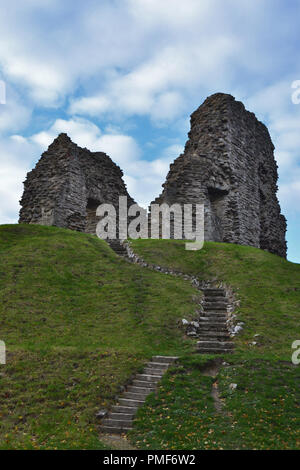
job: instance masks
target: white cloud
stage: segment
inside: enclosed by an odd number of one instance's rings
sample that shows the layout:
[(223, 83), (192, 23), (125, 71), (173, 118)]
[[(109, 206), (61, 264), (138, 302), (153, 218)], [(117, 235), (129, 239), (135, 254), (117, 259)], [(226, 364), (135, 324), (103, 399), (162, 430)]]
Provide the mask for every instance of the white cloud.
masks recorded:
[(300, 209), (300, 155), (299, 151), (300, 145), (300, 105), (293, 104), (291, 96), (293, 91), (291, 85), (294, 78), (290, 75), (289, 77), (278, 81), (270, 85), (263, 88), (246, 101), (247, 108), (255, 112), (259, 119), (262, 119), (267, 125), (272, 139), (275, 145), (275, 155), (279, 168), (279, 187), (278, 196), (282, 209), (283, 213), (289, 217), (292, 214), (299, 213)]
[[(0, 52), (0, 63), (7, 78), (27, 90), (30, 97), (39, 105), (58, 106), (80, 88), (80, 95), (71, 101), (71, 112), (94, 116), (107, 111), (128, 114), (148, 114), (155, 120), (161, 108), (161, 118), (170, 119), (189, 107), (188, 100), (200, 91), (204, 94), (219, 88), (226, 89), (231, 87), (234, 79), (241, 81), (248, 71), (267, 75), (273, 69), (280, 69), (281, 65), (293, 60), (283, 49), (274, 61), (274, 48), (286, 44), (281, 40), (288, 34), (287, 21), (281, 21), (280, 5), (275, 6), (269, 1), (254, 0), (245, 3), (238, 0), (228, 0), (224, 9), (224, 0), (135, 0), (101, 1), (87, 0), (83, 3), (57, 0), (19, 2), (11, 0), (1, 9), (0, 26), (1, 33)], [(297, 23), (297, 18), (290, 15), (288, 24), (291, 31)], [(269, 22), (276, 34), (270, 35), (268, 30)]]
[(200, 2), (197, 0), (190, 0), (183, 2), (180, 0), (164, 0), (162, 3), (161, 0), (129, 0), (129, 7), (133, 15), (137, 21), (142, 21), (144, 27), (154, 28), (153, 26), (161, 25), (163, 27), (176, 28), (189, 26), (197, 24), (199, 28), (205, 25), (205, 22), (218, 4), (215, 0), (203, 0)]
[(101, 130), (93, 123), (88, 120), (80, 118), (74, 118), (70, 120), (57, 119), (48, 131), (44, 131), (34, 135), (31, 138), (32, 141), (39, 144), (43, 148), (47, 147), (56, 138), (58, 134), (63, 132), (68, 134), (71, 139), (77, 144), (82, 147), (86, 147), (92, 151), (102, 151), (108, 154), (117, 164), (122, 165), (138, 158), (140, 154), (139, 146), (131, 136), (113, 133), (111, 134), (102, 134)]
[(284, 213), (287, 213), (291, 215), (299, 215), (300, 211), (300, 167), (296, 173), (298, 173), (298, 177), (295, 175), (292, 180), (287, 183), (284, 183), (280, 185), (278, 194), (281, 204)]
[(176, 144), (172, 144), (164, 149), (163, 152), (164, 157), (169, 159), (170, 158), (175, 158), (180, 155), (184, 151), (184, 147), (182, 145)]
[(110, 103), (109, 99), (104, 96), (96, 96), (90, 97), (83, 97), (76, 100), (71, 100), (70, 110), (71, 114), (88, 114), (91, 116), (96, 116), (100, 113), (109, 111), (110, 107)]
[(34, 157), (38, 156), (39, 152), (37, 147), (26, 139), (20, 136), (11, 136), (10, 138), (0, 139), (0, 179), (1, 183), (0, 190), (0, 217), (1, 223), (14, 223), (18, 221), (19, 203), (23, 190), (23, 186), (22, 182), (25, 180), (26, 174), (30, 168)]
[[(100, 113), (150, 115), (153, 120), (174, 119), (190, 108), (192, 97), (230, 87), (235, 73), (239, 74), (241, 63), (244, 70), (256, 70), (259, 62), (260, 73), (271, 68), (265, 51), (274, 46), (272, 39), (265, 35), (264, 21), (266, 17), (272, 17), (274, 8), (267, 2), (255, 1), (243, 3), (238, 0), (228, 0), (225, 11), (223, 0), (163, 0), (125, 0), (114, 2), (107, 0), (100, 2), (88, 0), (83, 5), (49, 0), (40, 5), (34, 0), (21, 4), (16, 0), (11, 0), (5, 7), (0, 18), (0, 28), (2, 35), (0, 46), (0, 63), (7, 78), (25, 89), (38, 106), (59, 106), (69, 96), (71, 114), (96, 116)], [(284, 33), (284, 26), (274, 17), (274, 30)], [(80, 84), (80, 95), (72, 96)], [(262, 38), (265, 48), (259, 47)]]
[(83, 119), (75, 119), (69, 120), (57, 119), (50, 128), (49, 130), (41, 132), (32, 136), (31, 138), (34, 142), (38, 143), (43, 147), (48, 147), (52, 141), (56, 138), (58, 134), (63, 132), (68, 134), (79, 146), (85, 147), (94, 146), (96, 141), (99, 137), (100, 131), (98, 127), (90, 121)]
[(148, 59), (127, 74), (118, 74), (107, 84), (103, 91), (92, 96), (73, 99), (70, 104), (69, 113), (74, 114), (81, 114), (91, 116), (97, 116), (102, 113), (129, 115), (149, 115), (154, 122), (162, 120), (173, 120), (181, 116), (186, 109), (190, 94), (202, 87), (217, 85), (219, 81), (218, 68), (222, 68), (231, 55), (235, 53), (238, 46), (230, 35), (220, 36), (202, 44), (197, 41), (185, 42), (159, 49)]
[(138, 145), (131, 136), (118, 133), (114, 130), (110, 133), (102, 133), (100, 129), (90, 121), (82, 118), (75, 118), (68, 120), (57, 119), (48, 130), (35, 134), (29, 138), (29, 141), (36, 145), (40, 145), (40, 151), (44, 151), (59, 133), (66, 132), (75, 143), (92, 151), (104, 151), (121, 167), (124, 172), (124, 179), (127, 185), (130, 195), (140, 204), (145, 207), (161, 192), (161, 186), (169, 169), (169, 164), (182, 152), (182, 146), (177, 144), (171, 145), (162, 150), (160, 157), (150, 161), (145, 160), (141, 158), (141, 151)]
[(291, 152), (285, 150), (279, 151), (281, 150), (275, 150), (275, 158), (279, 166), (281, 175), (285, 175), (289, 177), (290, 173), (295, 165), (297, 165), (297, 160), (298, 156)]
[[(33, 106), (37, 111), (33, 137), (24, 139), (20, 136), (0, 140), (0, 159), (3, 182), (1, 196), (6, 201), (1, 210), (2, 220), (10, 220), (21, 190), (20, 181), (30, 165), (59, 132), (67, 132), (75, 142), (92, 150), (105, 150), (123, 169), (131, 192), (138, 201), (146, 205), (161, 191), (160, 185), (165, 179), (169, 163), (181, 153), (182, 147), (178, 144), (186, 128), (186, 116), (201, 103), (206, 96), (216, 91), (230, 92), (246, 102), (247, 108), (257, 114), (267, 124), (275, 144), (280, 176), (280, 198), (286, 211), (294, 210), (298, 196), (299, 143), (300, 105), (296, 106), (291, 103), (291, 82), (300, 79), (299, 56), (297, 38), (299, 11), (296, 6), (287, 6), (282, 2), (255, 0), (244, 2), (237, 0), (218, 0), (110, 0), (77, 2), (53, 0), (0, 1), (1, 10), (0, 23), (0, 57), (1, 77), (10, 85), (7, 105), (0, 107), (0, 132), (19, 133), (29, 124)], [(156, 126), (165, 126), (163, 132), (169, 133), (168, 125), (174, 130), (166, 137), (171, 139), (168, 146), (159, 150), (151, 162), (144, 159), (140, 148), (123, 124), (129, 116), (148, 116)], [(70, 119), (59, 119), (67, 104), (70, 115)], [(82, 117), (101, 119), (103, 130), (91, 121)], [(56, 122), (48, 129), (42, 128), (50, 117)], [(52, 109), (50, 116), (43, 112), (43, 107), (56, 107), (59, 111)], [(153, 138), (145, 131), (146, 141)]]
[(30, 120), (32, 112), (31, 108), (24, 105), (20, 97), (11, 87), (6, 85), (6, 104), (0, 104), (0, 132), (2, 133), (8, 131), (12, 132), (19, 131), (23, 128), (27, 126)]
[(112, 159), (122, 167), (130, 162), (134, 161), (138, 158), (140, 154), (140, 150), (138, 145), (132, 137), (125, 135), (120, 135), (108, 134), (100, 137), (97, 142), (97, 148), (103, 149)]

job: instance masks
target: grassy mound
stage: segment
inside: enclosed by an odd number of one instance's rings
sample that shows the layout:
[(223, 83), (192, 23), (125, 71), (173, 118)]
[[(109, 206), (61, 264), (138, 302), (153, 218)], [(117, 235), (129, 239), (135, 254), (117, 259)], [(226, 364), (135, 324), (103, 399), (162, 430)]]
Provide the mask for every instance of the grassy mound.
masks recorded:
[(190, 350), (191, 344), (184, 339), (176, 323), (181, 317), (193, 315), (195, 293), (189, 283), (133, 265), (117, 257), (107, 244), (95, 237), (53, 227), (21, 225), (0, 226), (0, 339), (6, 343), (7, 353), (7, 365), (0, 365), (0, 384), (1, 416), (0, 448), (103, 448), (98, 438), (96, 412), (112, 403), (120, 387), (154, 354), (178, 354)]
[[(233, 245), (209, 243), (200, 252), (188, 252), (181, 241), (153, 240), (139, 240), (132, 242), (135, 250), (147, 261), (197, 275), (200, 279), (220, 279), (232, 286), (241, 303), (237, 312), (238, 320), (246, 322), (244, 330), (236, 339), (235, 354), (226, 357), (216, 378), (203, 376), (203, 367), (212, 357), (193, 354), (193, 341), (185, 338), (177, 323), (181, 318), (193, 318), (195, 309), (195, 291), (188, 282), (131, 264), (115, 255), (106, 243), (95, 237), (53, 227), (13, 225), (0, 227), (0, 340), (5, 341), (7, 349), (7, 365), (0, 365), (0, 448), (65, 449), (105, 449), (98, 436), (96, 412), (114, 402), (120, 388), (154, 354), (178, 355), (182, 359), (164, 378), (158, 393), (149, 397), (144, 407), (140, 410), (130, 438), (137, 447), (154, 449), (267, 448), (297, 448), (297, 417), (299, 413), (299, 368), (291, 363), (291, 343), (299, 337), (300, 267), (261, 250)], [(216, 412), (211, 394), (212, 386), (217, 383), (223, 407), (221, 413)], [(238, 384), (234, 391), (229, 385), (233, 383)]]
[[(169, 267), (181, 272), (194, 275), (203, 280), (218, 280), (223, 281), (233, 288), (236, 297), (240, 302), (240, 307), (236, 312), (239, 321), (245, 322), (244, 332), (236, 338), (236, 345), (237, 351), (242, 352), (249, 358), (253, 353), (255, 357), (261, 356), (291, 361), (291, 344), (299, 335), (300, 287), (300, 265), (289, 262), (282, 258), (265, 251), (250, 247), (231, 244), (206, 242), (203, 249), (198, 251), (186, 251), (184, 242), (176, 240), (136, 240), (131, 242), (136, 253), (151, 263)], [(252, 341), (257, 341), (256, 347), (250, 348)], [(260, 335), (256, 340), (253, 335)]]
[[(295, 449), (300, 447), (299, 425), (300, 377), (300, 366), (293, 365), (291, 360), (292, 352), (291, 346), (294, 340), (300, 340), (299, 321), (300, 299), (300, 266), (258, 249), (230, 244), (206, 243), (203, 249), (196, 252), (186, 251), (182, 241), (156, 240), (137, 240), (132, 242), (135, 251), (148, 262), (197, 276), (201, 279), (222, 280), (234, 289), (236, 298), (240, 300), (240, 305), (236, 312), (237, 320), (245, 323), (243, 332), (235, 338), (235, 354), (224, 357), (225, 361), (216, 378), (203, 376), (202, 370), (209, 357), (190, 356), (182, 358), (181, 363), (164, 379), (158, 395), (149, 398), (147, 406), (140, 410), (131, 438), (139, 446), (154, 449), (164, 448), (185, 449)], [(217, 414), (211, 394), (212, 387), (218, 385), (222, 410)]]

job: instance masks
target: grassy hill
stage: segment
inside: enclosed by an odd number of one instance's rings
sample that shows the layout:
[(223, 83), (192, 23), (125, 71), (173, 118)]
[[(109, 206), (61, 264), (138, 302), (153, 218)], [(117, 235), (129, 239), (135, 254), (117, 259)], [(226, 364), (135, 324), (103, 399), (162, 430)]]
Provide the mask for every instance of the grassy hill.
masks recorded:
[(186, 315), (191, 316), (194, 310), (194, 291), (189, 284), (133, 265), (116, 256), (106, 243), (92, 236), (52, 227), (22, 225), (0, 226), (0, 339), (5, 341), (8, 353), (7, 365), (0, 365), (0, 387), (1, 417), (0, 448), (102, 448), (98, 438), (96, 412), (112, 403), (120, 387), (154, 354), (171, 354), (183, 353), (191, 348), (190, 342), (184, 341), (181, 331), (177, 327), (176, 321)]
[[(152, 397), (141, 411), (131, 436), (137, 444), (147, 448), (206, 449), (300, 449), (300, 415), (299, 411), (300, 395), (300, 367), (291, 363), (292, 345), (293, 340), (300, 340), (299, 316), (300, 306), (300, 265), (292, 263), (272, 254), (255, 248), (228, 244), (207, 242), (202, 250), (195, 252), (184, 250), (184, 242), (165, 240), (132, 240), (134, 251), (150, 263), (166, 266), (185, 273), (196, 275), (200, 279), (214, 279), (223, 281), (234, 289), (236, 298), (240, 301), (240, 307), (236, 310), (237, 320), (245, 322), (244, 331), (235, 338), (235, 351), (233, 355), (224, 357), (226, 363), (221, 366), (217, 378), (203, 376), (203, 366), (208, 357), (189, 356), (182, 358), (181, 362), (163, 382), (158, 398)], [(222, 412), (216, 413), (211, 395), (212, 387), (217, 384), (223, 405)], [(236, 384), (237, 388), (233, 391), (230, 384)]]
[[(217, 379), (224, 407), (221, 413), (216, 412), (211, 395), (214, 378), (203, 375), (203, 365), (212, 357), (193, 354), (193, 341), (185, 338), (177, 323), (181, 318), (193, 318), (195, 307), (195, 291), (188, 282), (133, 265), (116, 256), (106, 243), (92, 236), (52, 227), (20, 225), (0, 226), (0, 340), (5, 341), (7, 349), (7, 365), (0, 365), (0, 448), (83, 448), (100, 449), (105, 447), (98, 438), (96, 411), (112, 404), (120, 388), (154, 354), (179, 355), (181, 360), (164, 379), (157, 395), (150, 396), (145, 406), (140, 411), (130, 440), (139, 448), (297, 448), (297, 417), (299, 413), (299, 367), (291, 364), (291, 342), (299, 338), (300, 266), (257, 249), (233, 245), (206, 243), (204, 249), (198, 252), (185, 251), (183, 242), (162, 240), (138, 240), (133, 242), (134, 249), (148, 261), (196, 275), (203, 279), (219, 278), (232, 286), (241, 302), (237, 315), (245, 324), (245, 329), (237, 339), (235, 354), (225, 358), (227, 365), (222, 366)], [(252, 346), (254, 334), (259, 334), (257, 345)], [(230, 383), (237, 383), (237, 390), (231, 392)]]

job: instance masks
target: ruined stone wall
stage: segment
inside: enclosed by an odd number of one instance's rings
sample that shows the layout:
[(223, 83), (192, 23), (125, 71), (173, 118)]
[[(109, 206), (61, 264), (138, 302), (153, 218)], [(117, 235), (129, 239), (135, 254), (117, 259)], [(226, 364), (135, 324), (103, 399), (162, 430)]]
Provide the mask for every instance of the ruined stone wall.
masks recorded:
[(43, 154), (36, 166), (27, 176), (24, 186), (24, 192), (21, 200), (20, 223), (29, 223), (47, 225), (52, 225), (95, 234), (98, 219), (96, 215), (96, 208), (102, 203), (108, 203), (113, 204), (118, 212), (119, 196), (127, 196), (128, 205), (135, 203), (127, 191), (125, 184), (122, 178), (123, 174), (121, 170), (104, 152), (91, 152), (87, 149), (83, 149), (74, 144), (66, 134), (60, 134)]
[[(273, 155), (274, 147), (266, 127), (230, 95), (218, 93), (209, 97), (191, 116), (191, 128), (184, 152), (172, 163), (161, 195), (153, 202), (173, 204), (204, 203), (205, 209), (205, 240), (227, 242), (258, 247), (286, 257), (286, 244), (285, 240), (286, 224), (285, 219), (281, 214), (276, 194), (277, 188), (277, 166)], [(20, 222), (53, 225), (95, 234), (97, 221), (96, 209), (100, 203), (112, 203), (118, 212), (119, 195), (127, 196), (128, 206), (135, 203), (128, 193), (122, 178), (123, 173), (104, 152), (93, 153), (74, 144), (66, 134), (61, 134), (49, 147), (33, 170), (28, 173), (21, 202)]]
[(209, 97), (191, 116), (191, 128), (183, 154), (178, 157), (170, 167), (162, 194), (153, 202), (158, 203), (205, 203), (205, 240), (228, 242), (258, 247), (285, 257), (286, 253), (285, 233), (286, 229), (285, 219), (280, 213), (280, 208), (276, 194), (277, 188), (277, 166), (273, 155), (274, 147), (265, 125), (258, 121), (253, 113), (246, 111), (243, 104), (237, 101), (230, 95), (218, 93)]

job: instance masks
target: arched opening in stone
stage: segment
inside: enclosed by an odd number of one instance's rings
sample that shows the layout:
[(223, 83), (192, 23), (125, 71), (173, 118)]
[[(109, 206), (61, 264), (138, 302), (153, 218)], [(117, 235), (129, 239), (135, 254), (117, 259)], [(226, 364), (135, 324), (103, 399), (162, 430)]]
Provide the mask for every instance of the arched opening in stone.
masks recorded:
[(209, 207), (210, 217), (210, 241), (222, 242), (224, 234), (223, 233), (223, 228), (224, 216), (226, 208), (226, 201), (228, 193), (228, 190), (221, 189), (213, 187), (208, 188)]
[(86, 233), (95, 234), (98, 221), (100, 220), (100, 218), (96, 216), (96, 212), (97, 208), (101, 203), (95, 199), (89, 198), (87, 202), (86, 213), (86, 226), (85, 231)]

